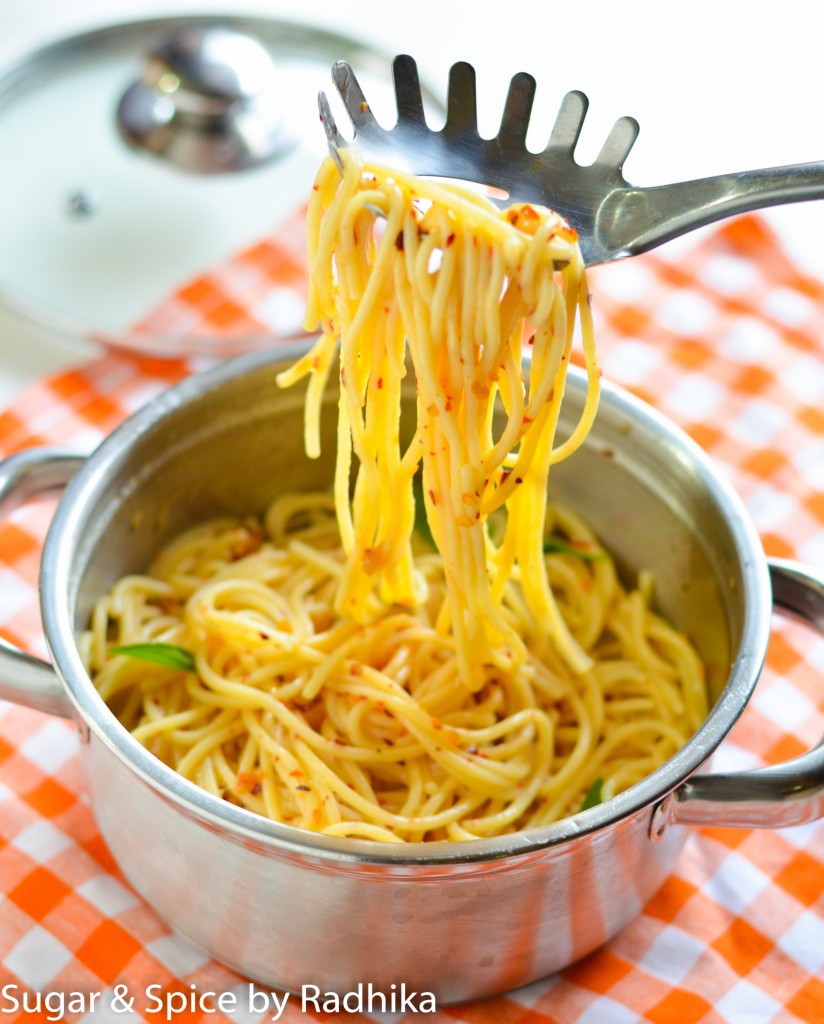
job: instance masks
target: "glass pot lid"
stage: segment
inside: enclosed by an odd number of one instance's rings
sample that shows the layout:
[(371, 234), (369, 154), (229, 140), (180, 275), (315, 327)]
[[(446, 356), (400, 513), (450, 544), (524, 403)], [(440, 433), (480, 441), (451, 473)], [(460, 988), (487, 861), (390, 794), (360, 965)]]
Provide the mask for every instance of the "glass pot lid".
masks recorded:
[(351, 62), (380, 115), (393, 117), (391, 60), (355, 40), (307, 26), (260, 17), (207, 17), (156, 18), (106, 27), (59, 41), (35, 52), (0, 76), (0, 303), (54, 334), (170, 357), (193, 353), (230, 354), (301, 334), (304, 281), (303, 209), (315, 174), (326, 151), (326, 137), (318, 121), (317, 94), (323, 88), (334, 102), (329, 69), (339, 58)]

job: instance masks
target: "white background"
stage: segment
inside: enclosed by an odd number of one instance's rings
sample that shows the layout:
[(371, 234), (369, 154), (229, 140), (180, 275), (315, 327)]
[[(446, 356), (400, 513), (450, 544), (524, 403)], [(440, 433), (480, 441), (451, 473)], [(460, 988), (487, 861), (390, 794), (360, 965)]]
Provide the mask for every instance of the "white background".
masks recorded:
[[(378, 0), (274, 0), (233, 4), (229, 0), (165, 3), (159, 0), (0, 0), (0, 65), (5, 66), (41, 44), (84, 29), (137, 17), (199, 12), (260, 13), (327, 26), (358, 37), (390, 53), (409, 52), (417, 59), (423, 78), (443, 93), (450, 63), (466, 58), (478, 68), (481, 128), (494, 132), (511, 74), (526, 69), (538, 79), (534, 140), (547, 132), (564, 92), (575, 87), (588, 93), (592, 105), (577, 154), (582, 161), (593, 158), (615, 118), (627, 113), (638, 118), (642, 132), (624, 168), (627, 179), (642, 186), (755, 167), (824, 159), (824, 4), (817, 0), (692, 0), (688, 3), (662, 0), (581, 0), (577, 3), (542, 0), (412, 0), (405, 4)], [(84, 357), (84, 352), (36, 334), (0, 311), (0, 404), (12, 398), (27, 382)], [(824, 277), (824, 202), (771, 210), (768, 217), (801, 265)]]

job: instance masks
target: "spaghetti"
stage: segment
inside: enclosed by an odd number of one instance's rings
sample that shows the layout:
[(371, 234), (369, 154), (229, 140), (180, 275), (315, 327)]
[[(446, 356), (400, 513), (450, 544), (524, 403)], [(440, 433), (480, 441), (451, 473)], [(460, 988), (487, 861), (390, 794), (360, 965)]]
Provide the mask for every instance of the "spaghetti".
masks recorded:
[[(195, 527), (160, 553), (149, 575), (126, 577), (98, 602), (82, 648), (99, 692), (139, 741), (177, 771), (214, 794), (280, 821), (325, 833), (385, 841), (470, 840), (546, 824), (579, 810), (587, 796), (606, 800), (652, 772), (685, 743), (707, 714), (703, 666), (688, 641), (651, 611), (649, 578), (627, 593), (592, 531), (570, 512), (547, 504), (548, 470), (582, 443), (597, 407), (598, 383), (586, 284), (574, 234), (556, 215), (522, 204), (503, 212), (465, 188), (424, 181), (366, 164), (344, 151), (341, 171), (331, 159), (320, 169), (309, 210), (310, 295), (306, 326), (323, 328), (317, 343), (279, 380), (285, 387), (307, 375), (306, 442), (309, 455), (318, 455), (320, 406), (341, 336), (337, 461), (334, 494), (285, 494), (274, 502), (263, 520), (222, 520)], [(566, 442), (556, 443), (555, 434), (578, 311), (590, 387), (581, 420)], [(192, 654), (192, 665), (148, 664), (117, 650), (133, 644), (174, 645)], [(400, 441), (401, 393), (408, 349), (416, 380), (416, 425), (410, 442)], [(415, 531), (416, 503), (422, 495), (431, 539)], [(522, 364), (525, 321), (532, 368), (525, 380)]]

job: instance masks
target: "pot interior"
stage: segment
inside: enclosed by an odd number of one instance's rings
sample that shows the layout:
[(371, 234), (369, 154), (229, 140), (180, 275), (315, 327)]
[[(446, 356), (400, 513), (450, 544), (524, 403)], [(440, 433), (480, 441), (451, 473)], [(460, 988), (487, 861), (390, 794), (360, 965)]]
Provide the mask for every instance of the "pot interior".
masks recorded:
[[(260, 513), (280, 491), (331, 488), (336, 440), (337, 382), (333, 371), (323, 408), (321, 459), (308, 460), (303, 449), (303, 386), (281, 391), (274, 378), (296, 355), (289, 347), (284, 358), (247, 357), (185, 382), (121, 427), (94, 455), (74, 485), (86, 492), (77, 522), (69, 590), (75, 630), (86, 629), (93, 602), (124, 574), (145, 570), (160, 547), (183, 529), (217, 515)], [(741, 518), (740, 507), (694, 444), (640, 403), (607, 387), (593, 429), (583, 449), (550, 471), (550, 497), (583, 515), (615, 557), (625, 582), (633, 583), (640, 568), (654, 572), (656, 607), (693, 640), (708, 667), (710, 699), (714, 704), (727, 679), (744, 631), (747, 564), (753, 559), (751, 528)], [(586, 390), (585, 377), (571, 368), (559, 433), (568, 434), (581, 412)], [(406, 428), (409, 437), (414, 406), (414, 382), (409, 379)]]

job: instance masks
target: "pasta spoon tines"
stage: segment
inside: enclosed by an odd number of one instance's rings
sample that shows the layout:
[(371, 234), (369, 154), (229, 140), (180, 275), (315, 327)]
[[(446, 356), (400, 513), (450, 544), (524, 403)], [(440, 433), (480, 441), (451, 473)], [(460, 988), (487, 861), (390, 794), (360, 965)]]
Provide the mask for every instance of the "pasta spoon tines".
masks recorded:
[[(588, 99), (581, 91), (568, 92), (562, 103), (545, 150), (535, 153), (526, 148), (525, 141), (535, 90), (535, 79), (523, 71), (512, 77), (499, 132), (493, 139), (482, 138), (477, 129), (475, 68), (463, 61), (450, 69), (444, 129), (434, 132), (426, 123), (416, 63), (409, 55), (399, 55), (394, 59), (393, 72), (398, 115), (397, 123), (388, 130), (379, 125), (348, 62), (335, 63), (331, 75), (354, 127), (354, 141), (365, 156), (422, 175), (474, 181), (503, 190), (512, 202), (535, 202), (557, 211), (577, 231), (584, 260), (590, 266), (642, 253), (692, 230), (729, 216), (769, 206), (824, 197), (824, 164), (819, 162), (753, 170), (651, 187), (634, 187), (625, 180), (621, 169), (639, 133), (638, 121), (624, 116), (616, 122), (594, 162), (587, 166), (577, 163), (573, 155), (588, 107)], [(319, 95), (320, 112), (333, 155), (349, 143), (340, 135), (324, 92)]]

